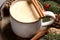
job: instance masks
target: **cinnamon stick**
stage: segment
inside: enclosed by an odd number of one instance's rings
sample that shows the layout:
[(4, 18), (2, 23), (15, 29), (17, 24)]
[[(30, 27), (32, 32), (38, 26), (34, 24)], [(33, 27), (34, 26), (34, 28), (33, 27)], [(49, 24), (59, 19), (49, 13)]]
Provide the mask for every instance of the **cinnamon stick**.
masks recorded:
[(47, 33), (47, 30), (43, 30), (39, 32), (30, 40), (36, 40), (41, 37)]
[(37, 0), (32, 0), (32, 2), (37, 10), (40, 16), (40, 17), (44, 17), (45, 15), (44, 16), (43, 11)]

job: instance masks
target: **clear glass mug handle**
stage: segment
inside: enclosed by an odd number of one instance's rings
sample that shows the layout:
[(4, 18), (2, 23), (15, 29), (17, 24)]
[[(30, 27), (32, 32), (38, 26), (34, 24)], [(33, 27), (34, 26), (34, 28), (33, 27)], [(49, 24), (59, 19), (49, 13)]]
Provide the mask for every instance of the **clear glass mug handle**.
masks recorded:
[(42, 12), (46, 15), (44, 16), (51, 16), (53, 19), (47, 22), (43, 22), (43, 19), (41, 19), (41, 26), (45, 26), (49, 25), (53, 23), (55, 19), (55, 17), (54, 13), (49, 11), (44, 11), (46, 12)]

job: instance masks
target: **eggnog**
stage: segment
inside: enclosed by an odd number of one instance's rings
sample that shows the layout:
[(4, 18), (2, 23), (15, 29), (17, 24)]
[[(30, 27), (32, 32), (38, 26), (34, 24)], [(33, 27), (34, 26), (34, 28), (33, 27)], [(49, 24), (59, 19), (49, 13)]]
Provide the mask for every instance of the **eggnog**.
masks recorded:
[[(10, 13), (11, 15), (16, 20), (20, 22), (24, 22), (24, 23), (30, 23), (30, 22), (34, 22), (38, 20), (39, 17), (37, 12), (32, 4), (30, 6), (27, 1), (18, 1), (18, 2), (12, 3), (13, 5), (10, 6)], [(32, 7), (32, 9), (30, 7)], [(32, 10), (32, 9), (34, 9)], [(34, 10), (34, 11), (33, 10)]]

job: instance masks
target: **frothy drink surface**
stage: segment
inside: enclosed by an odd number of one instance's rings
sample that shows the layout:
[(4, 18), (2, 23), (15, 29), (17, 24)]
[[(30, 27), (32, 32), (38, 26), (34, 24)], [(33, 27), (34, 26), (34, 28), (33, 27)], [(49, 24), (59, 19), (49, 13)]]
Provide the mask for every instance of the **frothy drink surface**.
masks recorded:
[[(18, 21), (20, 22), (25, 22), (25, 23), (34, 22), (36, 21), (39, 19), (37, 17), (39, 17), (39, 16), (37, 16), (38, 14), (36, 14), (37, 12), (35, 12), (35, 15), (33, 14), (34, 13), (29, 6), (28, 3), (26, 1), (18, 1), (18, 2), (12, 4), (10, 8), (10, 14), (11, 14), (11, 16)], [(35, 10), (35, 11), (37, 11)]]

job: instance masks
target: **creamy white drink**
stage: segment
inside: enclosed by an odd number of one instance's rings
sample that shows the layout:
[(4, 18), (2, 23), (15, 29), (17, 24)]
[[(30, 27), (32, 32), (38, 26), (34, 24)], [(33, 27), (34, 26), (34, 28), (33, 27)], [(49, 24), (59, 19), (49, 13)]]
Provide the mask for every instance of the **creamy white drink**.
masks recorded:
[[(34, 8), (34, 7), (33, 8), (35, 10), (35, 11), (36, 12), (33, 12), (29, 6), (29, 4), (28, 5), (27, 1), (19, 1), (17, 2), (12, 5), (11, 5), (10, 9), (10, 13), (13, 18), (20, 22), (28, 23), (37, 21), (39, 17), (40, 16), (35, 16), (38, 15), (36, 11), (35, 9)], [(33, 5), (31, 4), (30, 6), (34, 6)], [(35, 15), (33, 14), (36, 13)], [(38, 18), (37, 19), (37, 17), (38, 17)]]

